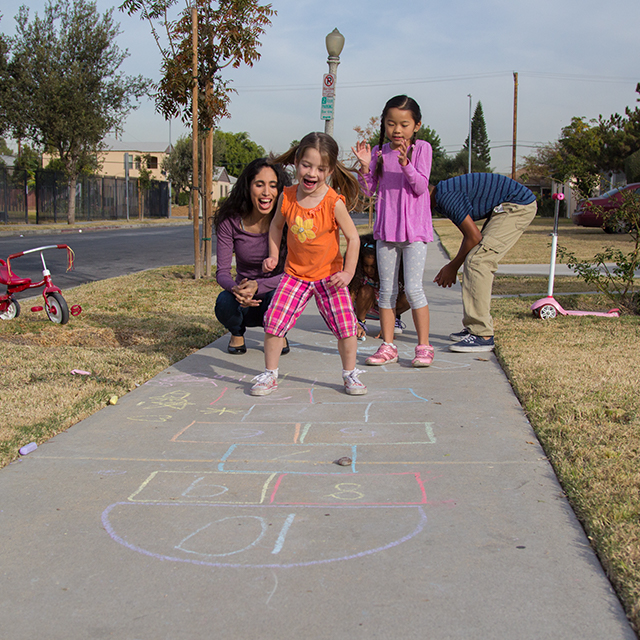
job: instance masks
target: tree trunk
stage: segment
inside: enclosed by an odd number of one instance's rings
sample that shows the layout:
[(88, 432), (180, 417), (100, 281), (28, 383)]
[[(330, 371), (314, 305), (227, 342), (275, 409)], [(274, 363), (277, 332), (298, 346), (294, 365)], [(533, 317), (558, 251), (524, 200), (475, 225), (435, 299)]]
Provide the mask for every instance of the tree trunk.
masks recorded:
[(72, 176), (69, 180), (69, 186), (68, 209), (68, 224), (75, 224), (75, 198), (77, 178), (76, 176)]

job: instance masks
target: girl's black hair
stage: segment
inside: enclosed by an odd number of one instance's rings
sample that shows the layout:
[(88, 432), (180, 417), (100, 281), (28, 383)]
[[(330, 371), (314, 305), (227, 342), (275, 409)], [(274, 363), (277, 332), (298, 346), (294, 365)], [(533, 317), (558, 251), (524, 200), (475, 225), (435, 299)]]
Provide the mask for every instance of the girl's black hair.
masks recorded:
[[(278, 196), (282, 193), (283, 188), (292, 182), (281, 164), (277, 163), (271, 158), (262, 157), (254, 160), (247, 165), (238, 178), (227, 198), (220, 204), (213, 217), (213, 224), (216, 230), (224, 220), (235, 217), (246, 218), (252, 211), (252, 204), (250, 191), (251, 183), (259, 172), (266, 167), (270, 168), (276, 173)], [(274, 214), (278, 198), (276, 198), (270, 216)]]
[(355, 296), (357, 295), (362, 286), (366, 275), (363, 266), (365, 256), (374, 256), (374, 261), (375, 273), (374, 280), (379, 283), (379, 277), (376, 256), (376, 242), (372, 233), (360, 235), (360, 248), (354, 276), (348, 286), (350, 292)]
[[(362, 287), (366, 276), (364, 269), (364, 258), (367, 256), (374, 256), (374, 282), (379, 285), (380, 280), (377, 262), (376, 241), (372, 233), (360, 235), (360, 248), (354, 276), (348, 286), (350, 293), (355, 297)], [(399, 273), (399, 284), (404, 288), (404, 276), (403, 259), (401, 258)]]
[[(375, 170), (375, 174), (378, 178), (382, 175), (383, 164), (381, 151), (385, 140), (385, 119), (390, 109), (393, 108), (410, 111), (416, 125), (422, 121), (421, 109), (414, 99), (405, 95), (399, 95), (392, 98), (386, 103), (381, 116), (380, 123), (381, 127), (380, 130), (378, 146), (378, 157)], [(411, 140), (411, 145), (415, 144), (417, 132), (414, 133)], [(413, 147), (411, 146), (409, 150), (408, 158), (411, 159)]]

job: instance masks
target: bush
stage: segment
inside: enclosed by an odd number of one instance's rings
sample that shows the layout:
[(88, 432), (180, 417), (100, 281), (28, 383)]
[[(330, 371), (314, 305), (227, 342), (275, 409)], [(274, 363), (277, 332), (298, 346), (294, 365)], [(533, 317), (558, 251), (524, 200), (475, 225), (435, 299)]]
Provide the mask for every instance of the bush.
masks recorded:
[(621, 192), (621, 203), (618, 208), (606, 212), (596, 206), (593, 210), (602, 214), (605, 226), (626, 231), (634, 240), (634, 246), (631, 252), (625, 254), (619, 249), (609, 247), (594, 256), (591, 261), (579, 261), (572, 252), (563, 247), (558, 247), (558, 254), (562, 260), (589, 284), (593, 285), (619, 307), (629, 313), (640, 315), (640, 291), (634, 275), (640, 266), (640, 195), (634, 191)]

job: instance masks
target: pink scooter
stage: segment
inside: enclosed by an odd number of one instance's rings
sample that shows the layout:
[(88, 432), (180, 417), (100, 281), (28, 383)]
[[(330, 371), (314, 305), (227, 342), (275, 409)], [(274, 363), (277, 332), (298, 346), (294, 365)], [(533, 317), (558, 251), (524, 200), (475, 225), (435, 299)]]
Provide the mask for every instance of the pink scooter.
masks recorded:
[(536, 301), (531, 307), (533, 314), (542, 319), (550, 319), (555, 318), (558, 314), (565, 315), (584, 316), (589, 315), (607, 317), (620, 317), (619, 309), (612, 309), (607, 312), (595, 312), (571, 310), (565, 310), (553, 297), (558, 231), (559, 205), (564, 198), (564, 194), (560, 193), (555, 193), (551, 196), (555, 201), (554, 229), (552, 234), (552, 247), (548, 291), (547, 296)]

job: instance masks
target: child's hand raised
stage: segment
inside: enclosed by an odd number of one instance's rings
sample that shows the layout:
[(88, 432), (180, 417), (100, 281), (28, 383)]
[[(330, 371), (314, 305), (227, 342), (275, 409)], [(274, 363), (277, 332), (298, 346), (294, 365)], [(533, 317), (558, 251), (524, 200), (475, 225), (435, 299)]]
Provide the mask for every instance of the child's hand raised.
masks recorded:
[(400, 165), (404, 167), (408, 164), (409, 160), (408, 159), (408, 152), (411, 145), (410, 140), (403, 139), (400, 143), (398, 148), (399, 154), (398, 160)]
[(270, 272), (274, 270), (276, 268), (278, 261), (277, 259), (271, 257), (267, 257), (267, 258), (263, 260), (262, 268), (264, 272)]
[(352, 147), (352, 151), (361, 164), (364, 171), (368, 172), (371, 161), (372, 156), (371, 152), (371, 148), (368, 142), (364, 141), (358, 141), (355, 147)]

